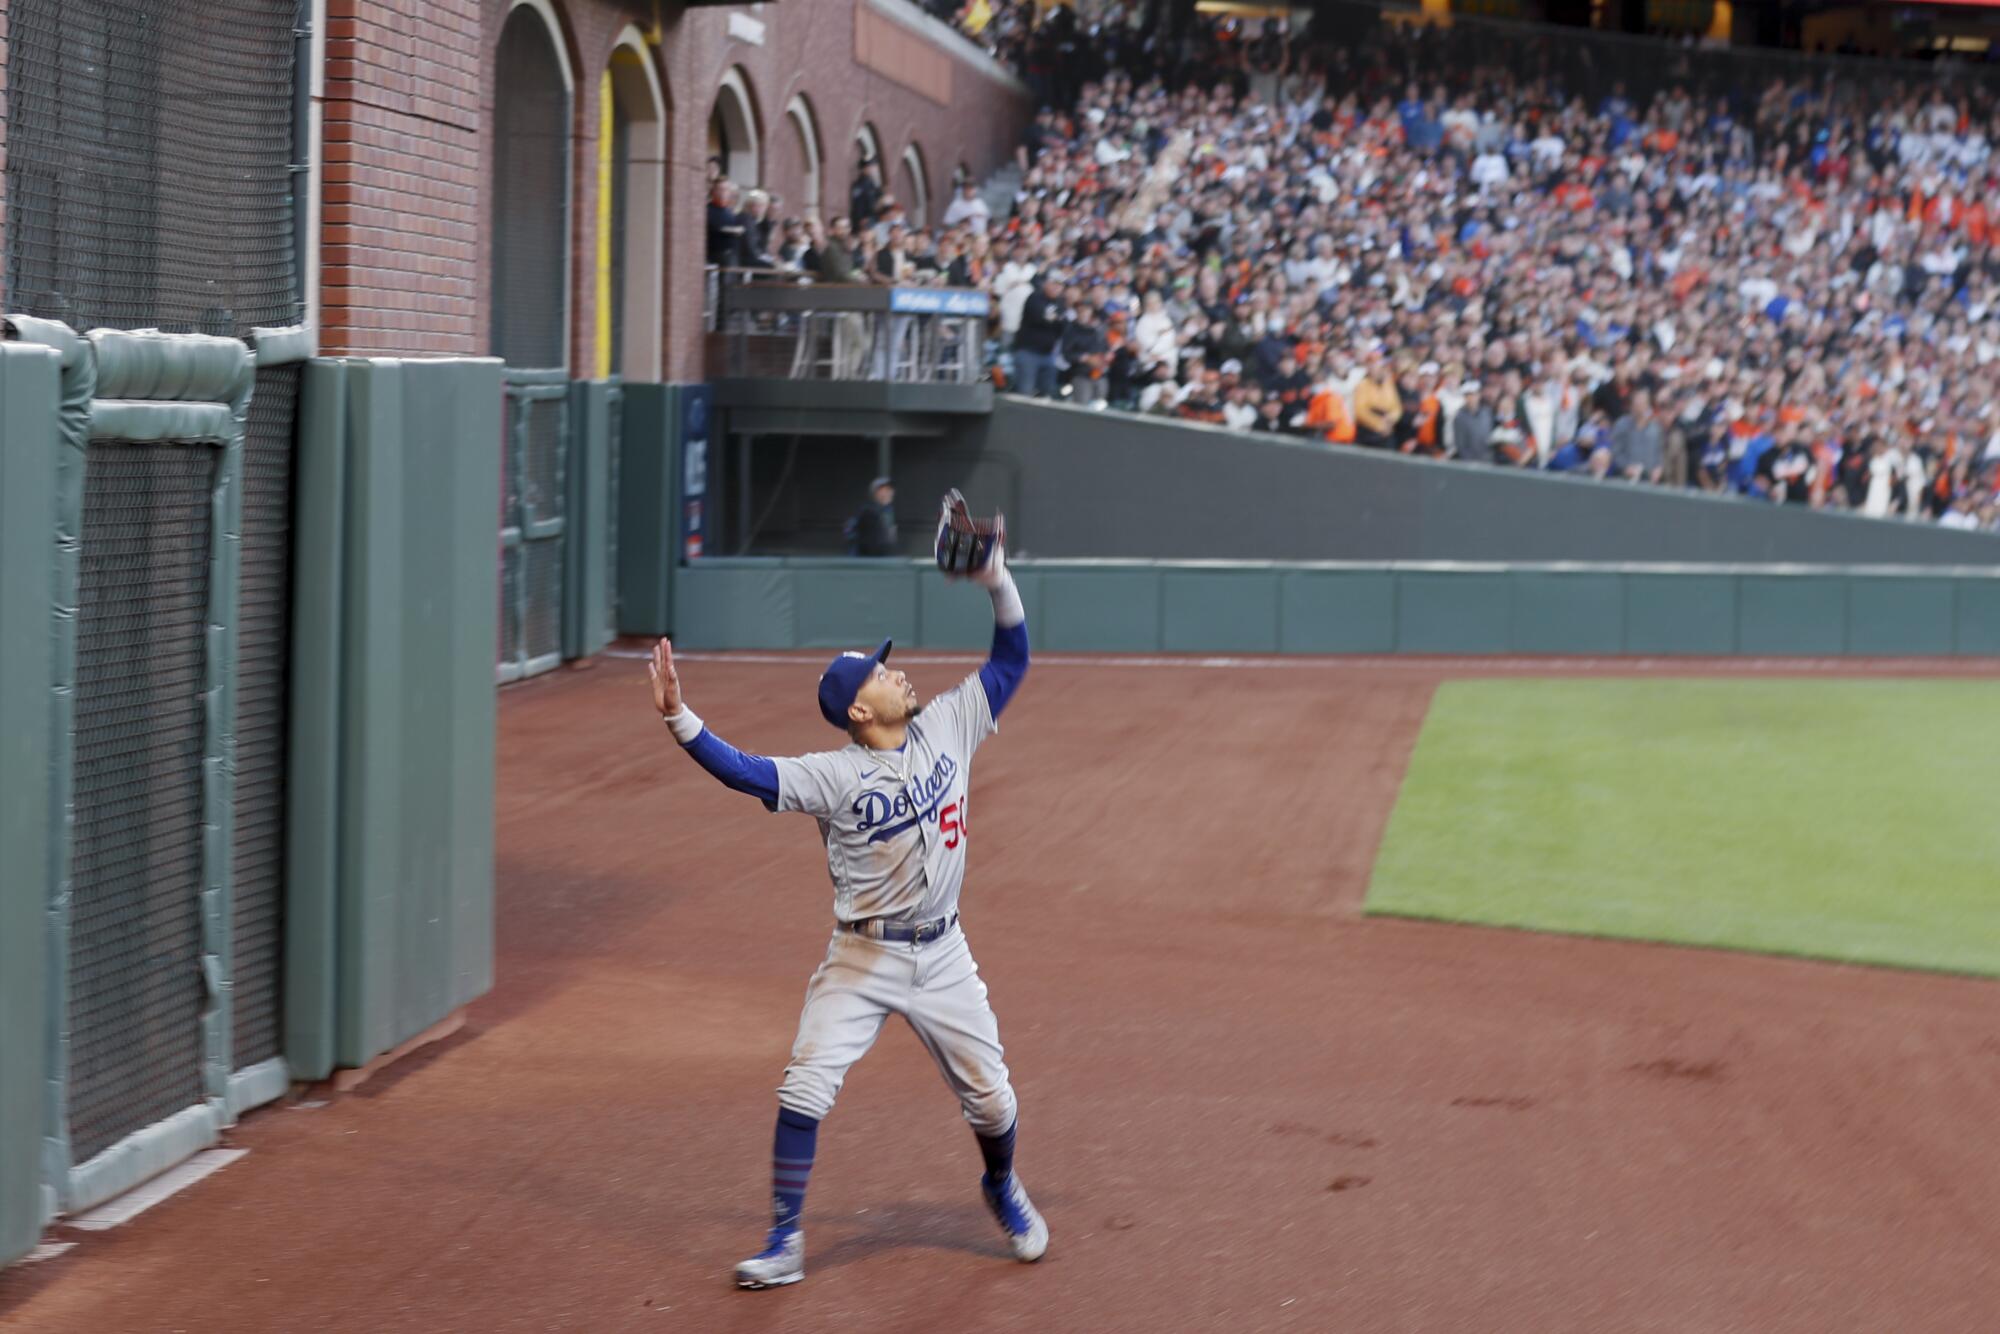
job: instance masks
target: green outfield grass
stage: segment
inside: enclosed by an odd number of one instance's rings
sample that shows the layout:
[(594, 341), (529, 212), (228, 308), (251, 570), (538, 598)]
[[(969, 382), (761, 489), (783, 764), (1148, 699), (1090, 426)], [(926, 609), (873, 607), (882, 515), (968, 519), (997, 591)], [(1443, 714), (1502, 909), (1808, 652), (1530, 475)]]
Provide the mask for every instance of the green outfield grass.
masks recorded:
[(1366, 904), (1371, 912), (2000, 976), (2000, 682), (1936, 680), (1573, 680), (1459, 681), (1437, 691), (1374, 868)]

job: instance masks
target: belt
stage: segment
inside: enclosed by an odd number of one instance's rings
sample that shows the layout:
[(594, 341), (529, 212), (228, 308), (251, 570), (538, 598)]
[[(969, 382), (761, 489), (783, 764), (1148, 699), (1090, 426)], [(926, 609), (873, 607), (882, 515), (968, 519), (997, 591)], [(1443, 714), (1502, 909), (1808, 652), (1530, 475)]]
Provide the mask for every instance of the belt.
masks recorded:
[(922, 944), (938, 939), (956, 925), (960, 914), (954, 912), (946, 916), (919, 925), (891, 923), (878, 918), (841, 923), (843, 930), (868, 938), (892, 942)]

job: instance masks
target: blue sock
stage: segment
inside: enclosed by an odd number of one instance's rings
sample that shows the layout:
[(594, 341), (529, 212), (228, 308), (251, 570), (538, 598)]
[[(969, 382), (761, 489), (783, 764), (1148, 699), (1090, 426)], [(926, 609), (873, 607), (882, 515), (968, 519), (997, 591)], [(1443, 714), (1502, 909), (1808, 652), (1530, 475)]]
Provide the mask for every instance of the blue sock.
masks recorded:
[(978, 1135), (977, 1139), (985, 1162), (988, 1177), (996, 1184), (1005, 1181), (1012, 1171), (1018, 1122), (1017, 1118), (1004, 1132), (996, 1136)]
[(787, 1235), (799, 1229), (805, 1195), (815, 1153), (818, 1121), (788, 1108), (781, 1108), (777, 1118), (773, 1148), (773, 1236)]

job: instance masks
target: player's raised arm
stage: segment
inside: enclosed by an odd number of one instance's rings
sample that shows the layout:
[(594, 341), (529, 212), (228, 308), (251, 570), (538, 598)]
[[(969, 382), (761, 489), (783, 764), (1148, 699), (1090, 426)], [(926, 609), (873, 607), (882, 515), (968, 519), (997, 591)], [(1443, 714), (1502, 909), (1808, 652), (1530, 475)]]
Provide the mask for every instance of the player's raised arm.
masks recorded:
[(936, 545), (937, 564), (949, 577), (964, 576), (986, 588), (992, 597), (996, 626), (989, 659), (978, 671), (993, 719), (997, 719), (1030, 665), (1024, 607), (1018, 589), (1005, 564), (1005, 517), (986, 522), (972, 520), (963, 497), (954, 488), (944, 499)]
[(997, 719), (1029, 668), (1029, 640), (1025, 620), (1025, 608), (1016, 584), (1005, 565), (1004, 541), (996, 544), (987, 566), (970, 577), (990, 592), (994, 608), (995, 628), (989, 659), (978, 671), (988, 699), (992, 716)]
[(759, 798), (768, 808), (775, 809), (779, 799), (779, 778), (775, 762), (766, 756), (743, 753), (708, 730), (698, 715), (685, 706), (669, 640), (663, 638), (655, 645), (649, 666), (654, 705), (678, 742), (709, 773), (730, 788)]

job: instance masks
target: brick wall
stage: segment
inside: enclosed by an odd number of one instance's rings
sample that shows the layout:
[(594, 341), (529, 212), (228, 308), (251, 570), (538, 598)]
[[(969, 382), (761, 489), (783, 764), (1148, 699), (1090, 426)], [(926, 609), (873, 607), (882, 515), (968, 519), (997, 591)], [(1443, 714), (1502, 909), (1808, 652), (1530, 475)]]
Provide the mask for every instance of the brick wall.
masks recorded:
[[(707, 130), (717, 91), (730, 68), (741, 67), (761, 133), (762, 183), (783, 195), (788, 213), (805, 207), (803, 157), (785, 108), (802, 93), (816, 112), (821, 156), (820, 209), (828, 216), (845, 211), (857, 128), (869, 123), (878, 135), (895, 194), (905, 197), (899, 162), (907, 145), (917, 144), (927, 166), (933, 200), (941, 209), (954, 165), (962, 161), (983, 176), (1010, 152), (1029, 109), (1018, 90), (951, 56), (940, 66), (936, 47), (907, 80), (879, 56), (908, 37), (885, 37), (880, 13), (856, 16), (871, 0), (783, 0), (775, 4), (683, 11), (670, 1), (656, 30), (652, 0), (551, 0), (574, 76), (569, 358), (578, 375), (595, 373), (597, 162), (602, 75), (626, 26), (645, 34), (668, 103), (664, 371), (668, 379), (699, 379)], [(513, 0), (328, 0), (321, 343), (327, 353), (485, 354), (489, 343), (488, 216), (495, 51)], [(730, 35), (732, 12), (762, 23), (761, 44)], [(862, 64), (857, 43), (873, 54)]]
[[(948, 198), (952, 168), (962, 161), (983, 178), (1010, 153), (1031, 110), (1023, 93), (952, 57), (941, 89), (936, 57), (912, 61), (906, 83), (881, 72), (881, 49), (903, 42), (866, 0), (787, 0), (742, 9), (765, 26), (761, 46), (729, 36), (729, 10), (691, 9), (669, 24), (661, 48), (667, 84), (676, 103), (670, 142), (671, 174), (667, 375), (672, 380), (701, 378), (700, 325), (708, 119), (723, 75), (739, 66), (749, 87), (762, 133), (763, 184), (784, 196), (786, 213), (803, 212), (804, 179), (796, 133), (784, 110), (795, 95), (804, 93), (817, 116), (821, 156), (820, 209), (827, 218), (844, 213), (856, 163), (853, 141), (863, 123), (872, 126), (879, 140), (891, 192), (908, 204), (900, 163), (907, 146), (916, 145), (926, 165), (935, 216)], [(876, 70), (862, 64), (858, 46), (868, 51)]]
[(322, 348), (331, 354), (477, 354), (486, 351), (480, 311), (480, 243), (484, 198), (480, 180), (482, 105), (490, 62), (483, 42), (479, 0), (328, 0), (324, 108), (324, 194), (321, 272)]

